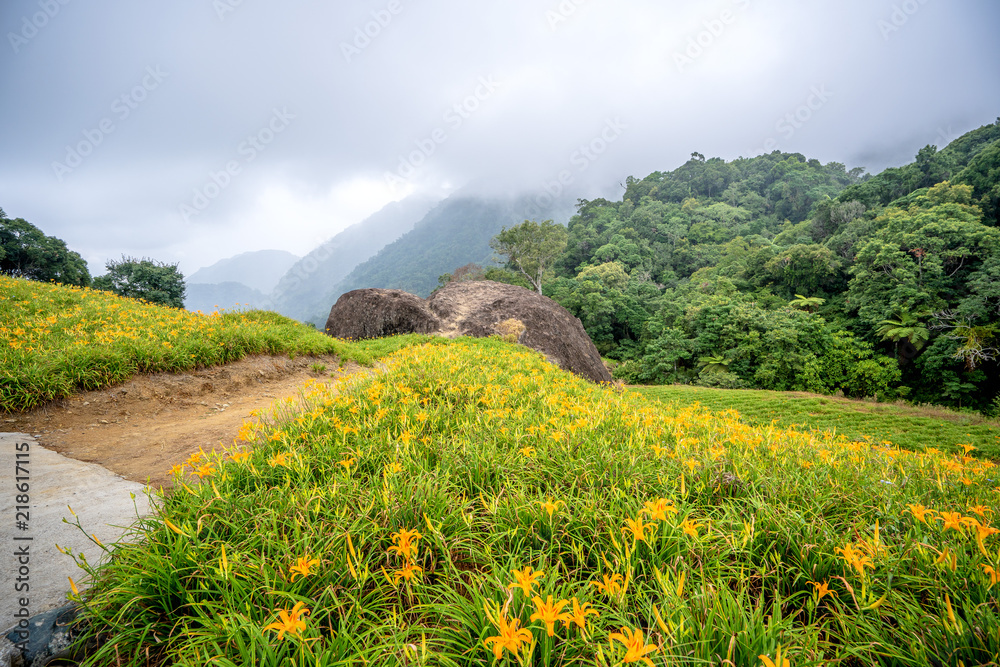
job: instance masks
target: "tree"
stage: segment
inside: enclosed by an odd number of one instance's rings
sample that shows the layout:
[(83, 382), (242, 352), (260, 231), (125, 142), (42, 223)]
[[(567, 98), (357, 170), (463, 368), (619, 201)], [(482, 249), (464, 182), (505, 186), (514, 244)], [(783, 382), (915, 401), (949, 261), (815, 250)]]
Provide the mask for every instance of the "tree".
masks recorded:
[(505, 228), (490, 241), (490, 246), (497, 254), (507, 257), (507, 264), (524, 275), (538, 293), (542, 294), (542, 281), (544, 273), (551, 268), (556, 259), (560, 257), (566, 247), (568, 235), (566, 228), (549, 220), (540, 223), (526, 220), (524, 222), (509, 229)]
[(919, 351), (927, 342), (930, 337), (929, 329), (920, 323), (917, 317), (906, 309), (902, 307), (899, 311), (897, 319), (886, 319), (879, 322), (879, 326), (876, 332), (884, 340), (891, 340), (896, 346), (897, 357), (900, 340), (913, 345), (913, 352)]
[(55, 237), (47, 236), (32, 224), (21, 218), (11, 219), (0, 208), (0, 274), (40, 281), (55, 281), (66, 284), (88, 286), (92, 280), (86, 263), (79, 254), (68, 249), (65, 242)]
[(1000, 231), (980, 223), (980, 210), (971, 203), (971, 186), (952, 185), (945, 181), (914, 197), (908, 208), (891, 207), (872, 222), (878, 228), (871, 237), (860, 244), (848, 292), (851, 305), (856, 308), (861, 319), (873, 325), (882, 320), (887, 312), (897, 312), (905, 308), (910, 312), (935, 312), (957, 305), (968, 293), (969, 280), (1000, 247)]
[(702, 370), (710, 372), (715, 371), (727, 371), (729, 366), (730, 361), (723, 355), (710, 355), (708, 356), (703, 356), (698, 358), (698, 363)]
[(113, 292), (123, 297), (143, 299), (149, 302), (182, 309), (185, 293), (184, 276), (178, 271), (177, 264), (168, 264), (145, 258), (140, 260), (122, 255), (122, 261), (109, 260), (106, 264), (107, 274), (95, 278), (93, 282), (94, 288)]
[(795, 298), (789, 304), (790, 307), (800, 308), (809, 312), (814, 312), (814, 310), (825, 303), (825, 299), (818, 297), (809, 297), (799, 294), (795, 294)]

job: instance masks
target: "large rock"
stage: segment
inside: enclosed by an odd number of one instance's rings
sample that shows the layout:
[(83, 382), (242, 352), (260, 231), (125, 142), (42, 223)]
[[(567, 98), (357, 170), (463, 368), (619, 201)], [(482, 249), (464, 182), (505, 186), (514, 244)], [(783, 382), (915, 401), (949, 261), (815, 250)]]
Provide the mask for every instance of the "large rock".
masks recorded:
[(324, 331), (333, 337), (358, 340), (410, 333), (435, 333), (440, 327), (440, 321), (421, 298), (400, 290), (369, 288), (344, 293), (332, 308)]
[(549, 360), (563, 368), (595, 382), (611, 382), (611, 377), (580, 321), (564, 308), (548, 298), (520, 287), (488, 281), (453, 282), (434, 293), (426, 300), (399, 290), (371, 289), (356, 290), (343, 295), (332, 308), (326, 326), (328, 335), (348, 339), (361, 339), (407, 333), (432, 333), (452, 337), (461, 335), (485, 337), (499, 333), (498, 324), (513, 318), (523, 323), (525, 330), (519, 337), (519, 342), (543, 353)]

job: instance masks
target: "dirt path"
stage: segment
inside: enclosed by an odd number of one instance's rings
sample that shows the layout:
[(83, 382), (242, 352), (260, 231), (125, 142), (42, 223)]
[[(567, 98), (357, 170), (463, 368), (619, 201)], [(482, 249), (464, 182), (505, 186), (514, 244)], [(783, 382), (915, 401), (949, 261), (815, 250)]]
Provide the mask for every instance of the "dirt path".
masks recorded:
[[(99, 464), (128, 480), (167, 488), (171, 485), (170, 468), (201, 448), (207, 451), (232, 442), (244, 420), (249, 419), (253, 410), (268, 411), (275, 400), (298, 396), (298, 390), (307, 379), (332, 380), (363, 369), (352, 362), (339, 369), (336, 357), (281, 357), (257, 356), (219, 367), (177, 374), (166, 373), (140, 376), (114, 388), (80, 393), (30, 412), (7, 416), (0, 424), (0, 431), (32, 433), (42, 445), (71, 458)], [(323, 364), (326, 369), (317, 372), (315, 364)]]

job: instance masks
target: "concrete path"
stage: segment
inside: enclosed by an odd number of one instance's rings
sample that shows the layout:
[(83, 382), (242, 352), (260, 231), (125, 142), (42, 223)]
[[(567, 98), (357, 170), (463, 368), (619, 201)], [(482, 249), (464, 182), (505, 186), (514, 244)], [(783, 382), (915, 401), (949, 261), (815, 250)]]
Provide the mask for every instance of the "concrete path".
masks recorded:
[[(75, 526), (75, 520), (67, 506), (72, 507), (84, 529), (106, 545), (114, 543), (138, 515), (149, 513), (149, 498), (143, 493), (144, 485), (124, 480), (101, 466), (68, 458), (39, 446), (33, 437), (19, 433), (0, 433), (0, 581), (0, 630), (15, 626), (22, 611), (21, 599), (26, 597), (28, 614), (33, 615), (66, 603), (70, 575), (82, 591), (85, 587), (86, 575), (69, 556), (57, 550), (56, 544), (78, 555), (82, 552), (91, 564), (97, 564), (105, 553)], [(26, 482), (16, 477), (28, 477), (28, 518), (16, 515), (23, 502), (15, 485)], [(17, 589), (28, 584), (28, 591)], [(63, 523), (63, 517), (74, 523)]]

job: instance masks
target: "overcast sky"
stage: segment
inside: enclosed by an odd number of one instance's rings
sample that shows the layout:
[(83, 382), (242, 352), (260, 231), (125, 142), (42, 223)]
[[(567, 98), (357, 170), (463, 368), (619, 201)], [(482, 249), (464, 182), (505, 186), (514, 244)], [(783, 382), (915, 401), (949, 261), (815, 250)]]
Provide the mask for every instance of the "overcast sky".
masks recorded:
[(0, 205), (10, 217), (23, 217), (84, 255), (96, 276), (107, 259), (126, 254), (179, 263), (184, 274), (239, 252), (272, 248), (303, 254), (343, 228), (413, 191), (447, 193), (470, 182), (496, 184), (499, 189), (540, 189), (561, 179), (586, 197), (607, 194), (627, 176), (674, 169), (694, 152), (731, 159), (778, 149), (874, 171), (909, 161), (921, 146), (947, 142), (1000, 116), (1000, 4), (993, 0), (474, 0), (295, 0), (191, 0), (163, 3), (109, 0), (2, 0), (0, 74), (5, 102), (0, 109)]

